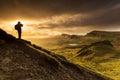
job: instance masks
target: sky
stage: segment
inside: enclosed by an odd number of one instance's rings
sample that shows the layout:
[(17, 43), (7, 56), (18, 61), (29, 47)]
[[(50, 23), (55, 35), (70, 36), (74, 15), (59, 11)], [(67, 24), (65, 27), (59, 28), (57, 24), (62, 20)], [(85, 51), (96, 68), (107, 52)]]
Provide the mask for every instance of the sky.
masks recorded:
[(120, 31), (120, 0), (0, 0), (0, 28), (4, 29), (5, 30), (9, 33), (15, 35), (13, 36), (17, 36), (17, 34), (15, 30), (14, 29), (14, 25), (18, 22), (16, 21), (21, 21), (23, 24), (23, 37), (26, 38), (40, 38), (52, 36), (57, 35), (59, 35), (63, 33), (72, 34), (83, 35), (91, 31), (95, 30), (114, 31)]

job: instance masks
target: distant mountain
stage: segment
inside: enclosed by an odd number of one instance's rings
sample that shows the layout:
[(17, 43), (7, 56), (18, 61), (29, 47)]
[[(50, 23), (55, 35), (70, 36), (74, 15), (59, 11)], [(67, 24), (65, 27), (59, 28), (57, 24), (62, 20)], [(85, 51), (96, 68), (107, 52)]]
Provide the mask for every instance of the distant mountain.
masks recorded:
[(73, 38), (78, 38), (83, 37), (81, 35), (77, 35), (65, 34), (61, 34), (61, 36), (68, 38), (75, 39)]
[(64, 57), (56, 55), (53, 53), (43, 48), (39, 47), (35, 45), (32, 45), (31, 42), (24, 40), (19, 40), (12, 36), (8, 34), (4, 31), (0, 29), (0, 80), (110, 80), (110, 79), (97, 74), (86, 69), (80, 66), (77, 66), (67, 61)]
[(89, 33), (85, 36), (92, 36), (96, 37), (94, 36), (99, 37), (116, 37), (114, 36), (119, 37), (120, 36), (120, 32), (116, 32), (112, 31), (114, 32), (110, 31), (93, 31)]

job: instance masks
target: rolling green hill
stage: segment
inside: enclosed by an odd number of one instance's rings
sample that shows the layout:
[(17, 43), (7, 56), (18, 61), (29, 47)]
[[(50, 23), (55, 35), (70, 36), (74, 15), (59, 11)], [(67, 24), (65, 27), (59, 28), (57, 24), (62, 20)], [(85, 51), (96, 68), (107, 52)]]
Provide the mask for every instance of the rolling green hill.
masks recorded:
[(120, 54), (118, 52), (111, 43), (110, 41), (99, 41), (101, 42), (96, 42), (91, 44), (91, 45), (86, 46), (79, 51), (76, 57), (78, 57), (82, 59), (94, 61), (94, 62), (103, 61), (108, 59), (109, 60), (111, 58), (113, 58), (117, 56), (118, 55)]
[[(86, 68), (94, 71), (114, 79), (115, 80), (119, 80), (120, 78), (120, 73), (119, 69), (120, 65), (120, 32), (102, 31), (92, 31), (83, 36), (75, 35), (64, 34), (59, 36), (52, 37), (52, 38), (41, 39), (37, 39), (31, 40), (34, 42), (34, 40), (38, 41), (38, 44), (43, 46), (50, 50), (50, 51), (55, 52), (55, 54), (64, 56), (67, 59), (72, 62), (76, 64), (78, 64), (82, 66), (86, 67)], [(37, 43), (37, 42), (35, 43), (36, 45)], [(47, 43), (45, 42), (48, 41)], [(47, 45), (48, 44), (50, 45)]]
[(114, 47), (114, 46), (110, 41), (106, 40), (104, 41), (102, 41), (96, 42), (86, 46), (79, 51), (77, 53), (72, 59), (71, 57), (71, 61), (77, 64), (82, 65), (87, 68), (96, 72), (98, 72), (109, 77), (114, 79), (115, 80), (119, 80), (120, 78), (120, 74), (119, 70), (120, 64), (120, 49), (116, 49), (116, 47)]

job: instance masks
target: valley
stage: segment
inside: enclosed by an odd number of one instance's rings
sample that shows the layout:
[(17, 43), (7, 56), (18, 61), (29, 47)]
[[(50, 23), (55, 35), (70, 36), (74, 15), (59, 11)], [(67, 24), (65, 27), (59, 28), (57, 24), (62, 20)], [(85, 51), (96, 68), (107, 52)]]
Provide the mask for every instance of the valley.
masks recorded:
[[(46, 48), (58, 55), (62, 55), (63, 56), (68, 60), (76, 64), (82, 65), (83, 66), (91, 70), (104, 75), (111, 78), (115, 80), (119, 80), (120, 78), (120, 73), (119, 69), (120, 65), (120, 32), (115, 32), (97, 31), (92, 31), (84, 36), (76, 35), (63, 34), (59, 36), (51, 37), (53, 38), (39, 39), (31, 39), (32, 42), (41, 46), (41, 45)], [(37, 41), (39, 42), (36, 42)], [(48, 44), (50, 45), (47, 45)]]

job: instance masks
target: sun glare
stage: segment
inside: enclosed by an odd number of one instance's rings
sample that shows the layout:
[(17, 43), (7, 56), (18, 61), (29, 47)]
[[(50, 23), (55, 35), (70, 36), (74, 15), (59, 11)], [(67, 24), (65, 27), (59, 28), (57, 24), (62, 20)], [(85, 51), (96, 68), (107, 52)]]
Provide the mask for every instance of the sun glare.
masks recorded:
[(9, 23), (10, 25), (14, 25), (18, 23), (18, 21), (19, 21), (23, 24), (25, 25), (29, 22), (21, 20), (15, 20), (13, 20), (15, 21), (10, 21)]
[(20, 21), (23, 25), (34, 24), (39, 24), (41, 22), (29, 20), (13, 20), (14, 21), (9, 21), (10, 26), (11, 25), (14, 25), (18, 23), (18, 21)]

